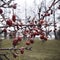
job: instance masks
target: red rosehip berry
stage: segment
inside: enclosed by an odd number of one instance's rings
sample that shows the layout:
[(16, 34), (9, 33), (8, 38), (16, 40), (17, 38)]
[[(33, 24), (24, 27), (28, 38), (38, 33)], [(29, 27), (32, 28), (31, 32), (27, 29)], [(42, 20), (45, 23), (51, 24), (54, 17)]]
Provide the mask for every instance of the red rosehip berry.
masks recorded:
[(19, 41), (23, 40), (22, 39), (22, 37), (18, 36), (17, 39)]
[(16, 19), (16, 15), (13, 15), (12, 18), (12, 19), (15, 23)]
[(30, 39), (30, 43), (33, 44), (34, 42), (34, 40), (32, 39)]
[(14, 47), (18, 44), (18, 41), (16, 37), (13, 41), (13, 43), (12, 43)]
[(16, 4), (14, 4), (13, 6), (12, 4), (13, 9), (16, 9)]
[(40, 20), (40, 24), (43, 24), (44, 22), (44, 20)]
[(26, 41), (26, 45), (30, 45), (30, 41)]
[(24, 52), (24, 51), (20, 51), (22, 55)]
[(20, 50), (21, 54), (25, 53), (24, 52), (24, 47), (21, 47)]
[(50, 16), (50, 13), (45, 13), (45, 16)]
[(1, 10), (0, 8), (0, 14), (4, 13), (3, 12), (2, 8)]
[(6, 23), (7, 25), (12, 26), (12, 20), (7, 20)]
[(4, 27), (3, 32), (7, 32), (7, 31)]
[(44, 35), (40, 35), (40, 39), (44, 39)]
[(44, 40), (47, 41), (47, 37), (45, 36), (44, 35)]

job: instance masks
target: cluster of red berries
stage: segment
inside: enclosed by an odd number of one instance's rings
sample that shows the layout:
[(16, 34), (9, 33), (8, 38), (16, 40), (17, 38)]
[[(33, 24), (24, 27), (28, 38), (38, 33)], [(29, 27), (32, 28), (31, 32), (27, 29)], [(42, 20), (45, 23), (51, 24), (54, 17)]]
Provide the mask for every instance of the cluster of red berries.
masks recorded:
[(19, 42), (23, 41), (22, 40), (22, 37), (18, 36), (20, 37), (14, 38), (13, 43), (14, 48), (18, 43)]
[[(18, 37), (14, 39), (12, 44), (14, 48), (18, 45), (18, 43), (22, 41), (22, 37), (18, 36), (20, 37)], [(28, 40), (26, 40), (25, 45), (29, 46), (30, 45), (34, 43), (34, 40), (32, 38)], [(21, 54), (23, 54), (25, 49), (27, 49), (27, 47), (25, 48), (26, 47), (22, 47), (19, 49)], [(18, 55), (19, 54), (15, 51), (17, 50), (13, 50), (16, 52), (12, 52), (14, 58), (16, 58)]]

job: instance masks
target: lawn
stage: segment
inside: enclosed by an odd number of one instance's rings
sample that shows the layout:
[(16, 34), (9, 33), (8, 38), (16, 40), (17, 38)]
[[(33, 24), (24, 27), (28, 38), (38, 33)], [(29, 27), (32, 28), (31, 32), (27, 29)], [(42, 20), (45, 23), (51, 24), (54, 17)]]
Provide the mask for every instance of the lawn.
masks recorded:
[[(10, 51), (4, 51), (6, 50), (2, 51), (0, 49), (0, 53), (7, 53), (5, 52), (9, 53), (7, 55), (10, 60), (14, 60), (12, 59), (17, 60), (60, 60), (60, 40), (49, 40), (45, 42), (39, 41), (40, 40), (35, 40), (35, 42), (32, 46), (31, 44), (32, 48), (32, 51), (29, 51), (25, 50), (23, 55), (22, 53), (21, 55), (20, 51), (17, 58), (13, 58), (13, 57)], [(11, 47), (12, 45), (12, 40), (3, 40), (2, 43), (1, 47), (7, 48), (5, 47)], [(25, 44), (23, 40), (20, 44), (19, 42), (18, 48), (21, 46), (25, 46)], [(2, 60), (7, 60), (4, 56), (0, 56), (2, 58), (4, 59)]]

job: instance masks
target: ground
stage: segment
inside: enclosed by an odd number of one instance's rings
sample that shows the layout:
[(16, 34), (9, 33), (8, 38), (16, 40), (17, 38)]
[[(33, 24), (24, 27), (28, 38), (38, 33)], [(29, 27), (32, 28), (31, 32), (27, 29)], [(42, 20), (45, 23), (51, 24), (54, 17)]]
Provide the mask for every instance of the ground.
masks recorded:
[[(39, 41), (40, 40), (35, 40), (35, 42), (32, 46), (31, 44), (32, 48), (33, 46), (32, 51), (27, 51), (26, 49), (23, 55), (19, 52), (18, 56), (19, 55), (17, 58), (13, 58), (13, 57), (10, 51), (4, 51), (0, 51), (0, 53), (6, 53), (7, 52), (8, 53), (7, 57), (8, 55), (9, 59), (14, 60), (12, 59), (17, 60), (60, 60), (60, 40), (49, 40), (45, 42)], [(1, 47), (5, 47), (3, 48), (7, 47), (11, 47), (12, 45), (12, 40), (3, 40), (2, 43)], [(21, 43), (19, 43), (18, 47), (23, 46), (25, 46), (25, 44), (23, 40)], [(3, 60), (8, 60), (6, 58), (2, 56)]]

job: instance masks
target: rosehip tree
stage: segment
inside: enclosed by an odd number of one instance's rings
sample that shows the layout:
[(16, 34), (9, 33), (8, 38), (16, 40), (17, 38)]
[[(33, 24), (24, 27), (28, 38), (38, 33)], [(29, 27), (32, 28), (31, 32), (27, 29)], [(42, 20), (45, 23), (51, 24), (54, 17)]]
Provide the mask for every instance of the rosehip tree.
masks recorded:
[[(22, 30), (20, 34), (21, 34), (23, 35), (18, 35), (16, 38), (16, 35), (13, 39), (12, 44), (12, 48), (8, 49), (4, 49), (6, 50), (10, 50), (14, 58), (16, 58), (18, 55), (17, 50), (20, 50), (20, 53), (23, 54), (25, 49), (27, 50), (31, 50), (31, 48), (33, 48), (28, 46), (31, 45), (34, 43), (34, 39), (36, 36), (40, 36), (38, 37), (43, 41), (47, 41), (48, 40), (48, 36), (46, 36), (53, 30), (49, 30), (48, 34), (46, 35), (46, 30), (45, 32), (44, 28), (48, 28), (46, 27), (51, 26), (51, 23), (46, 22), (45, 17), (49, 16), (53, 13), (52, 6), (54, 6), (57, 2), (58, 4), (59, 0), (55, 2), (54, 0), (53, 2), (49, 8), (49, 9), (45, 11), (45, 13), (41, 15), (43, 17), (40, 17), (40, 14), (38, 14), (39, 16), (39, 20), (35, 21), (35, 18), (37, 17), (33, 17), (33, 18), (30, 22), (29, 20), (29, 24), (26, 24), (22, 23), (22, 21), (16, 18), (18, 17), (16, 15), (13, 10), (13, 12), (13, 13), (11, 17), (13, 18), (8, 18), (6, 19), (3, 13), (3, 9), (2, 8), (5, 8), (3, 7), (7, 8), (14, 8), (12, 9), (15, 10), (17, 8), (16, 5), (17, 4), (14, 4), (10, 5), (10, 4), (12, 0), (9, 1), (6, 3), (5, 4), (3, 0), (2, 3), (3, 1), (3, 5), (1, 5), (2, 9), (1, 7), (0, 10), (0, 15), (2, 16), (3, 20), (2, 19), (1, 24), (4, 20), (5, 24), (6, 25), (0, 28), (4, 28), (3, 31), (6, 35), (4, 36), (8, 35), (6, 34), (8, 30), (7, 29), (11, 27), (15, 28), (14, 29), (15, 35), (18, 31)], [(20, 44), (23, 39), (24, 34), (25, 35), (27, 39), (26, 39), (25, 43), (26, 47), (24, 46), (25, 47), (21, 47), (18, 49), (15, 47), (18, 46), (19, 42)], [(54, 26), (57, 26), (55, 24), (54, 22)], [(4, 6), (6, 5), (8, 6), (6, 7)], [(42, 11), (37, 12), (40, 13)], [(10, 30), (9, 30), (10, 32), (12, 31)], [(0, 49), (0, 50), (4, 50), (2, 49)], [(9, 4), (7, 4), (7, 3), (8, 3)], [(40, 9), (39, 8), (39, 10), (40, 10)], [(28, 22), (27, 21), (27, 23), (28, 23)], [(55, 28), (55, 30), (56, 30), (56, 29)], [(13, 50), (13, 51), (12, 52), (12, 50)]]

